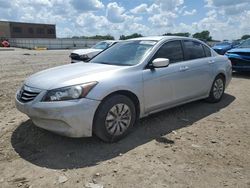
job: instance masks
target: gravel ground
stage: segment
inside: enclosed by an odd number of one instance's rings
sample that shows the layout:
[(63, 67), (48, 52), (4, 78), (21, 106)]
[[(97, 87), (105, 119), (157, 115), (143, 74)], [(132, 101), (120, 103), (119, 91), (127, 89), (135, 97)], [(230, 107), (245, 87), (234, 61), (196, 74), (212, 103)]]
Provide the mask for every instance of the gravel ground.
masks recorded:
[(235, 74), (233, 79), (222, 101), (217, 104), (209, 104), (203, 101), (198, 101), (152, 115), (139, 121), (132, 133), (118, 143), (106, 144), (94, 137), (90, 138), (73, 139), (59, 136), (34, 126), (28, 117), (16, 110), (14, 104), (15, 93), (26, 77), (40, 70), (71, 62), (68, 57), (70, 51), (65, 50), (57, 51), (36, 51), (15, 49), (15, 51), (8, 51), (0, 52), (0, 166), (0, 187), (49, 187), (82, 187), (131, 188), (192, 187), (233, 187), (250, 188), (250, 74)]

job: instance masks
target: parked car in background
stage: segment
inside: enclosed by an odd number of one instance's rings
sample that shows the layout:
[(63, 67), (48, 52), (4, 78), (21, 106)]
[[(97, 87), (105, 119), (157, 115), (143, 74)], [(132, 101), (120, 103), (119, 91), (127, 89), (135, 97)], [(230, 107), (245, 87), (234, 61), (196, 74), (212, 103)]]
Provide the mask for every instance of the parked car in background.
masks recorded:
[(233, 48), (233, 44), (227, 41), (223, 41), (225, 42), (221, 42), (216, 44), (212, 47), (218, 54), (223, 55), (229, 50)]
[(8, 41), (9, 40), (4, 40), (1, 42), (1, 46), (4, 47), (10, 47), (10, 45)]
[(198, 40), (184, 37), (166, 36), (160, 36), (156, 37), (143, 37), (120, 42), (112, 46), (95, 57), (87, 63), (79, 63), (61, 66), (39, 72), (29, 77), (16, 95), (16, 107), (22, 112), (28, 115), (37, 126), (59, 134), (74, 137), (88, 137), (94, 134), (103, 140), (109, 142), (113, 142), (118, 140), (127, 135), (135, 123), (137, 119), (162, 110), (193, 101), (201, 99), (206, 99), (210, 102), (214, 103), (219, 102), (222, 98), (225, 90), (231, 79), (231, 64), (226, 56), (221, 56), (216, 53), (206, 44)]
[(238, 71), (250, 71), (250, 39), (248, 39), (246, 40), (240, 44), (237, 48), (229, 50), (225, 55), (229, 58), (232, 64), (232, 66), (233, 70)]
[(86, 49), (81, 49), (75, 50), (70, 54), (71, 62), (72, 63), (74, 63), (82, 61), (87, 61), (101, 52), (111, 46), (118, 42), (114, 40), (105, 40), (107, 41), (102, 41), (97, 43), (97, 44), (90, 48)]
[(232, 42), (232, 47), (235, 48), (236, 48), (241, 44), (242, 40), (236, 40)]

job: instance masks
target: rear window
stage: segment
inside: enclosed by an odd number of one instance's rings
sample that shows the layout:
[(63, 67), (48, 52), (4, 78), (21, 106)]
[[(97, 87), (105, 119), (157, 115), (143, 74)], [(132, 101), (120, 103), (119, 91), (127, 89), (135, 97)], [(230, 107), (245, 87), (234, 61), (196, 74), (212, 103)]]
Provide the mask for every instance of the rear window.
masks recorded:
[(210, 48), (206, 47), (208, 46), (203, 45), (203, 46), (205, 53), (206, 57), (211, 57), (211, 52)]
[(203, 46), (202, 44), (196, 41), (186, 40), (184, 41), (183, 42), (184, 46), (185, 58), (186, 60), (190, 60), (195, 59), (202, 58), (206, 57), (206, 55), (204, 51)]

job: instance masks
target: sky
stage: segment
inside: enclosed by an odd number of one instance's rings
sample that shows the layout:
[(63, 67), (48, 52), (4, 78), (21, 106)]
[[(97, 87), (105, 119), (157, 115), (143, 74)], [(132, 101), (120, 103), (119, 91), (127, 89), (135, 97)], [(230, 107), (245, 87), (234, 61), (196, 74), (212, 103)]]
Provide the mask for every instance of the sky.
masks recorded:
[(97, 35), (104, 35), (109, 34), (119, 38), (120, 35), (128, 35), (134, 33), (140, 33), (145, 36), (160, 35), (165, 33), (186, 32), (195, 33), (204, 30), (209, 30), (213, 39), (221, 40), (226, 39), (230, 40), (239, 38), (245, 34), (250, 34), (250, 0), (13, 0), (9, 1), (5, 0), (0, 0), (0, 20), (4, 20), (25, 22), (44, 23), (56, 24), (56, 29), (57, 37), (88, 36)]

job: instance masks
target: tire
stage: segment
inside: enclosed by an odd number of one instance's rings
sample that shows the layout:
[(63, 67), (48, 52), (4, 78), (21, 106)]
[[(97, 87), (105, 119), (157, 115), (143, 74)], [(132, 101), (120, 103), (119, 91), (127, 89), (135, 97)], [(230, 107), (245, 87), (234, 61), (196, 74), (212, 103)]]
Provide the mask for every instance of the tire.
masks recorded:
[(114, 95), (106, 99), (101, 103), (96, 112), (94, 119), (93, 129), (93, 133), (102, 140), (110, 143), (119, 141), (121, 139), (127, 135), (135, 124), (136, 116), (137, 116), (135, 106), (131, 99), (123, 95)]
[(221, 75), (217, 75), (212, 85), (209, 96), (207, 99), (208, 102), (213, 103), (217, 103), (217, 102), (221, 101), (222, 98), (224, 94), (225, 88), (225, 78)]

